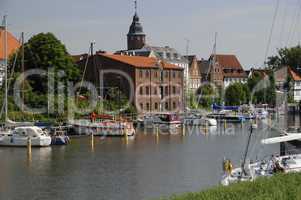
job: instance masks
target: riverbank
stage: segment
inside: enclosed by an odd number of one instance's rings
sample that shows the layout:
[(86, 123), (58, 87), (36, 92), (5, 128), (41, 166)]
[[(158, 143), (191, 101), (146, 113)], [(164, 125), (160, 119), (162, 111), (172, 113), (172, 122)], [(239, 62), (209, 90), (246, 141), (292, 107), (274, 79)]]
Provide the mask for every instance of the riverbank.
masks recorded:
[(281, 174), (268, 178), (263, 178), (259, 179), (254, 182), (246, 182), (234, 184), (227, 187), (219, 186), (215, 188), (204, 191), (197, 193), (188, 193), (183, 195), (170, 197), (171, 198), (163, 198), (160, 200), (251, 200), (249, 199), (264, 200), (268, 199), (271, 200), (289, 200), (300, 199), (301, 193), (301, 173), (294, 174)]

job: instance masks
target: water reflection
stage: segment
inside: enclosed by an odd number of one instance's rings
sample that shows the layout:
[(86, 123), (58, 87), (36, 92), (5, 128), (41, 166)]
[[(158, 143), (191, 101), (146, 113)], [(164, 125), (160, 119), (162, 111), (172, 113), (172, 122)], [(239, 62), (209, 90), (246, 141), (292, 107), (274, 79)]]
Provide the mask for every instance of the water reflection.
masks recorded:
[[(243, 124), (227, 124), (219, 123), (217, 127), (186, 127), (173, 130), (172, 134), (150, 129), (139, 129), (136, 136), (132, 138), (108, 138), (94, 137), (92, 144), (90, 137), (72, 138), (71, 144), (67, 146), (55, 146), (50, 148), (32, 149), (32, 159), (30, 167), (23, 161), (27, 160), (26, 149), (18, 148), (0, 148), (0, 156), (4, 162), (0, 162), (0, 199), (43, 199), (47, 200), (58, 199), (70, 200), (97, 199), (131, 200), (156, 199), (162, 196), (168, 196), (174, 193), (197, 191), (213, 186), (219, 183), (222, 171), (221, 164), (224, 157), (231, 158), (235, 164), (240, 164), (250, 131), (251, 123), (247, 122)], [(279, 132), (269, 127), (267, 122), (258, 121), (258, 129), (254, 130), (248, 156), (253, 159), (279, 152), (279, 144), (261, 146), (260, 140), (268, 137), (279, 136)], [(283, 118), (279, 118), (279, 124), (275, 118), (273, 124), (282, 129), (288, 128), (284, 124), (300, 125), (300, 118), (295, 117), (294, 122), (290, 117), (285, 122)]]

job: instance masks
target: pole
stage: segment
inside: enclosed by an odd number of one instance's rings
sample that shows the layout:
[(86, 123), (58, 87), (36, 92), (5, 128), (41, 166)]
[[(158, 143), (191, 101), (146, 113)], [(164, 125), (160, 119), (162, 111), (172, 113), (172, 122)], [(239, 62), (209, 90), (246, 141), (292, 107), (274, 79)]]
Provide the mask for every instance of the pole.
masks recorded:
[(8, 119), (8, 79), (7, 81), (8, 77), (8, 60), (7, 45), (7, 17), (8, 16), (4, 15), (4, 59), (5, 75), (5, 121), (9, 120)]
[[(24, 73), (25, 68), (24, 67), (24, 32), (22, 32), (21, 35), (22, 48), (21, 57), (21, 61), (22, 59), (21, 64), (21, 73)], [(21, 89), (22, 87), (21, 97), (24, 102), (24, 81), (23, 79), (22, 85)], [(23, 111), (23, 103), (21, 106), (21, 111)]]
[(247, 144), (244, 155), (243, 162), (241, 167), (242, 169), (241, 170), (243, 174), (246, 174), (244, 168), (244, 167), (246, 160), (249, 147), (251, 138), (253, 131), (253, 127), (251, 126), (250, 130), (250, 134), (249, 135)]

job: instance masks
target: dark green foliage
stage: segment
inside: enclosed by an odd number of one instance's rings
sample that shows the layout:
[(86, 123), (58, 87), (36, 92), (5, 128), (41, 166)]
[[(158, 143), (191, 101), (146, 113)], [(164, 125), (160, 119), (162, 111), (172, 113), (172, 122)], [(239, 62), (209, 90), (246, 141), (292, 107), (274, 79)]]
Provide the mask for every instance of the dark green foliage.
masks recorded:
[(231, 185), (227, 187), (220, 186), (212, 189), (197, 193), (191, 193), (185, 194), (181, 196), (175, 196), (168, 198), (163, 198), (160, 200), (299, 200), (301, 197), (301, 174), (281, 174), (268, 178), (264, 178), (258, 179), (254, 182), (244, 182)]
[(299, 44), (298, 46), (290, 48), (282, 48), (278, 50), (278, 54), (274, 56), (269, 57), (267, 63), (269, 67), (273, 68), (277, 68), (283, 66), (289, 66), (295, 69), (296, 71), (301, 65), (301, 47)]
[(227, 87), (226, 91), (225, 92), (225, 101), (226, 105), (231, 106), (236, 106), (241, 105), (248, 102), (248, 97), (249, 95), (247, 87), (243, 86), (245, 85), (241, 83), (234, 83)]
[[(71, 57), (68, 53), (64, 45), (51, 33), (39, 33), (28, 40), (28, 42), (24, 44), (24, 58), (25, 71), (31, 69), (41, 69), (46, 70), (53, 69), (56, 74), (54, 77), (56, 81), (59, 80), (64, 81), (75, 81), (79, 80), (79, 70), (75, 65)], [(31, 77), (31, 84), (35, 91), (43, 92), (47, 92), (47, 77), (39, 77)], [(10, 68), (12, 68), (13, 64), (16, 54), (18, 55), (15, 70), (15, 72), (21, 72), (21, 49), (15, 54), (11, 56), (9, 64)], [(58, 78), (57, 72), (62, 71), (66, 74), (62, 77)]]
[(197, 91), (198, 101), (200, 105), (204, 108), (210, 108), (214, 102), (215, 103), (220, 104), (221, 102), (221, 97), (220, 99), (221, 93), (220, 95), (221, 91), (217, 88), (214, 88), (213, 86), (209, 84), (204, 84), (206, 85), (202, 85)]

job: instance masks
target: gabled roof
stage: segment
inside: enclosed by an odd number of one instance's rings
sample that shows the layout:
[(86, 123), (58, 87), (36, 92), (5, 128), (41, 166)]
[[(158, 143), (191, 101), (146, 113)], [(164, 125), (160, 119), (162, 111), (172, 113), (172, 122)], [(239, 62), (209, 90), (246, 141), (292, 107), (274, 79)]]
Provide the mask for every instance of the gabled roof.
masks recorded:
[[(20, 46), (21, 46), (19, 41), (9, 32), (7, 30), (7, 54), (8, 56), (15, 52)], [(4, 60), (5, 58), (5, 47), (4, 43), (5, 35), (5, 31), (3, 27), (0, 27), (0, 60)]]
[(113, 54), (97, 54), (99, 55), (127, 64), (131, 65), (138, 68), (152, 68), (161, 67), (161, 66), (165, 69), (170, 69), (183, 70), (183, 69), (175, 65), (162, 61), (152, 57), (134, 56), (119, 55)]
[[(239, 61), (235, 55), (229, 55), (217, 54), (215, 55), (216, 59), (216, 62), (224, 68), (231, 69), (243, 69)], [(213, 56), (212, 54), (211, 58)]]
[(292, 71), (291, 67), (288, 67), (288, 72), (291, 77), (294, 81), (301, 81), (301, 76), (293, 70)]

